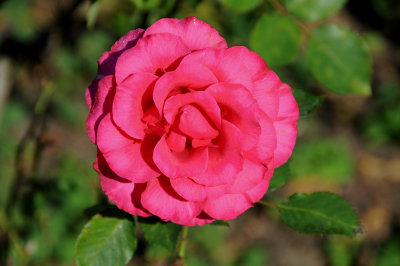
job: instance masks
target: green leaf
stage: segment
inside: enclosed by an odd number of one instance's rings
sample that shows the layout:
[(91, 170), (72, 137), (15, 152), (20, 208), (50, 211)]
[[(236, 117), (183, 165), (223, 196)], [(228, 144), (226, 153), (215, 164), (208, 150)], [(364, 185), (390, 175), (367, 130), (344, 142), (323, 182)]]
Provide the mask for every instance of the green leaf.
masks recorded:
[(400, 265), (400, 239), (394, 239), (391, 239), (380, 248), (379, 256), (376, 265), (379, 266), (396, 266)]
[(303, 116), (311, 113), (317, 109), (324, 99), (324, 97), (315, 95), (310, 93), (303, 90), (295, 89), (292, 90), (292, 91), (295, 98), (297, 102), (299, 107), (300, 115)]
[(172, 223), (166, 223), (161, 221), (151, 222), (145, 222), (143, 218), (139, 221), (140, 227), (144, 234), (145, 239), (151, 243), (162, 247), (166, 249), (172, 253), (175, 251), (178, 241), (180, 233), (182, 229), (182, 226)]
[(263, 0), (250, 0), (252, 1), (246, 0), (218, 0), (227, 7), (234, 11), (239, 12), (247, 12), (253, 9), (259, 5), (262, 1)]
[(301, 19), (309, 22), (324, 19), (332, 15), (336, 12), (342, 8), (346, 1), (347, 0), (285, 0), (284, 2), (285, 6), (289, 12)]
[(298, 52), (302, 34), (300, 29), (296, 23), (292, 18), (275, 13), (271, 15), (264, 15), (260, 18), (251, 32), (250, 41), (250, 47), (260, 55), (269, 65), (276, 66), (285, 65), (295, 60)]
[(128, 219), (124, 219), (113, 217), (104, 217), (100, 215), (95, 215), (85, 226), (79, 236), (76, 243), (76, 249), (75, 253), (77, 265), (125, 265), (129, 262), (133, 255), (137, 245), (136, 233), (135, 229), (134, 222)]
[(319, 82), (332, 92), (344, 94), (350, 94), (371, 95), (370, 81), (371, 71), (371, 60), (368, 49), (364, 42), (353, 32), (340, 26), (331, 24), (319, 28), (312, 32), (305, 54), (307, 66)]
[(287, 203), (281, 204), (279, 206), (279, 211), (284, 222), (284, 223), (298, 232), (303, 233), (326, 234), (340, 234), (350, 236), (355, 236), (360, 230), (359, 220), (353, 210), (353, 207), (346, 201), (337, 195), (329, 192), (316, 192), (309, 194), (299, 193), (292, 195)]
[(288, 180), (290, 176), (290, 170), (288, 164), (289, 163), (287, 163), (275, 169), (274, 174), (271, 180), (269, 185), (268, 192), (271, 192), (284, 185)]

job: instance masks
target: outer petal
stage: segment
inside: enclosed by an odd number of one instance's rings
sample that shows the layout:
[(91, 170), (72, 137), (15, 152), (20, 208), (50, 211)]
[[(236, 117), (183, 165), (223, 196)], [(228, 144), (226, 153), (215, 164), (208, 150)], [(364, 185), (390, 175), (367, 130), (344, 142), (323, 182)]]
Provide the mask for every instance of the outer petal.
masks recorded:
[(185, 200), (176, 193), (171, 186), (168, 178), (161, 176), (161, 177), (153, 179), (149, 181), (146, 190), (143, 192), (141, 200), (142, 205), (153, 214), (166, 221), (170, 221), (179, 224), (191, 226), (195, 225), (194, 220), (195, 217), (200, 214), (201, 208), (199, 204)]
[(267, 170), (265, 174), (263, 179), (254, 187), (248, 190), (244, 193), (252, 203), (258, 202), (265, 194), (266, 193), (268, 189), (269, 183), (273, 175), (274, 171), (273, 163), (270, 163), (267, 168)]
[(274, 159), (275, 163), (274, 167), (278, 167), (287, 161), (291, 155), (296, 141), (297, 131), (297, 122), (299, 115), (299, 111), (298, 106), (291, 92), (291, 88), (287, 84), (283, 84), (279, 90), (279, 106), (278, 117), (274, 122), (274, 126), (276, 131), (277, 141), (277, 145), (274, 154)]
[(218, 31), (213, 28), (208, 24), (194, 17), (188, 17), (180, 20), (168, 18), (160, 19), (145, 31), (145, 36), (152, 34), (159, 33), (171, 33), (181, 37), (185, 43), (191, 50), (195, 50), (202, 49), (208, 47), (213, 47), (218, 49), (227, 48), (227, 44), (225, 40), (219, 35)]
[(270, 70), (262, 79), (255, 82), (254, 87), (253, 94), (258, 103), (260, 107), (272, 120), (276, 119), (278, 115), (279, 105), (279, 88), (281, 87), (282, 83), (279, 78), (274, 72)]
[(227, 220), (234, 219), (245, 211), (252, 206), (249, 200), (245, 195), (239, 194), (226, 194), (216, 199), (207, 200), (203, 208), (205, 212), (213, 218), (219, 220)]
[(187, 200), (192, 201), (198, 202), (202, 202), (208, 199), (212, 199), (217, 198), (225, 194), (227, 190), (227, 186), (223, 185), (224, 186), (207, 186), (201, 185), (195, 182), (189, 178), (177, 178), (175, 179), (170, 179), (171, 184), (175, 191), (181, 196)]
[(137, 139), (143, 139), (145, 135), (145, 131), (146, 125), (142, 122), (143, 112), (143, 105), (142, 107), (143, 96), (147, 90), (152, 90), (152, 84), (158, 77), (149, 73), (138, 73), (128, 77), (121, 83), (117, 87), (113, 103), (113, 110), (112, 110), (114, 122), (126, 133), (130, 136)]
[(163, 107), (164, 103), (169, 94), (174, 90), (177, 90), (182, 88), (187, 89), (191, 89), (198, 90), (203, 89), (210, 85), (215, 83), (218, 81), (212, 72), (207, 68), (199, 64), (191, 62), (181, 63), (175, 71), (164, 74), (157, 82), (154, 89), (153, 96), (154, 102), (157, 108), (161, 114)]
[(177, 36), (166, 33), (161, 34), (155, 34), (147, 36), (139, 40), (135, 47), (127, 50), (119, 57), (115, 67), (116, 69), (115, 73), (117, 84), (133, 73), (141, 72), (145, 72), (153, 74), (159, 74), (163, 73), (177, 61), (190, 52), (190, 49), (183, 43), (182, 39)]
[(256, 163), (246, 159), (244, 159), (242, 171), (237, 175), (236, 179), (233, 183), (229, 190), (230, 193), (235, 194), (240, 194), (244, 192), (253, 188), (262, 181), (266, 172), (266, 167), (259, 163)]
[(197, 175), (190, 175), (193, 180), (198, 183), (207, 186), (217, 186), (232, 183), (236, 176), (242, 169), (243, 159), (241, 153), (241, 142), (242, 136), (238, 128), (229, 122), (224, 120), (222, 122), (222, 128), (219, 137), (213, 143), (218, 147), (208, 147), (209, 157), (207, 169), (203, 174)]
[(103, 154), (111, 169), (118, 175), (137, 183), (145, 182), (160, 175), (160, 173), (152, 169), (144, 160), (141, 153), (141, 144), (136, 142), (132, 139), (122, 134), (111, 121), (110, 114), (107, 114), (100, 122), (97, 134), (97, 146)]
[(227, 83), (218, 83), (207, 88), (206, 92), (210, 94), (215, 98), (219, 105), (223, 114), (222, 117), (239, 128), (242, 134), (242, 142), (244, 151), (248, 150), (253, 147), (257, 142), (261, 133), (261, 128), (259, 122), (259, 116), (258, 118), (259, 111), (256, 100), (252, 96), (249, 91), (240, 85)]
[(118, 58), (125, 50), (135, 46), (138, 40), (143, 36), (144, 30), (142, 29), (137, 29), (129, 32), (115, 43), (112, 47), (110, 52), (104, 52), (98, 61), (98, 73), (101, 75), (113, 75), (115, 72), (115, 66)]
[(94, 164), (94, 168), (99, 174), (102, 188), (106, 195), (108, 196), (109, 200), (115, 202), (118, 208), (122, 209), (127, 212), (132, 214), (146, 217), (152, 215), (145, 209), (144, 209), (140, 202), (141, 196), (143, 192), (146, 187), (146, 183), (134, 183), (120, 177), (115, 174), (109, 167), (103, 156), (99, 153)]
[(205, 170), (207, 166), (208, 158), (208, 152), (207, 148), (187, 149), (179, 153), (171, 151), (166, 141), (165, 136), (163, 136), (157, 144), (154, 150), (153, 157), (154, 162), (163, 174), (170, 178), (178, 178), (198, 175), (202, 174)]
[(209, 94), (205, 92), (201, 91), (196, 91), (194, 92), (172, 96), (167, 99), (164, 106), (164, 117), (166, 121), (172, 124), (180, 108), (188, 104), (192, 104), (199, 107), (202, 110), (218, 129), (221, 127), (221, 111), (215, 99)]
[(96, 134), (99, 123), (104, 116), (111, 111), (112, 101), (115, 93), (115, 89), (113, 81), (113, 76), (107, 76), (99, 80), (95, 80), (92, 84), (87, 91), (87, 96), (91, 94), (91, 91), (94, 91), (94, 97), (89, 96), (87, 99), (93, 99), (89, 102), (91, 105), (91, 109), (86, 121), (87, 132), (91, 140), (95, 143), (96, 141)]
[(207, 67), (215, 74), (219, 81), (242, 85), (249, 90), (252, 91), (253, 87), (253, 82), (255, 78), (259, 78), (262, 74), (266, 72), (266, 64), (261, 58), (256, 57), (261, 60), (255, 60), (255, 53), (250, 51), (245, 47), (231, 47), (233, 48), (217, 50), (217, 49), (209, 48), (191, 53), (182, 60), (182, 63), (186, 63), (192, 61), (205, 65)]
[(245, 157), (256, 162), (267, 163), (273, 158), (274, 152), (277, 144), (277, 140), (276, 136), (275, 129), (273, 122), (262, 110), (259, 114), (260, 116), (261, 134), (255, 147), (245, 153)]

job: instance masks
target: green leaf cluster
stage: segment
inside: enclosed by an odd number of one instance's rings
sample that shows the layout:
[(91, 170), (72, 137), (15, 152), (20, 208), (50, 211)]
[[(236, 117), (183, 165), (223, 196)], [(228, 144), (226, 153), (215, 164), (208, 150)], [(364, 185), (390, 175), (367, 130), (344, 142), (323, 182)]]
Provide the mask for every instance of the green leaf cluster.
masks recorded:
[[(312, 75), (318, 83), (331, 92), (339, 94), (352, 94), (364, 96), (369, 96), (371, 92), (370, 80), (372, 65), (370, 53), (365, 43), (358, 34), (347, 28), (334, 24), (318, 23), (318, 26), (308, 23), (323, 20), (333, 15), (342, 8), (347, 0), (286, 0), (282, 2), (277, 0), (270, 0), (273, 11), (264, 12), (255, 24), (251, 31), (249, 44), (252, 49), (261, 55), (273, 69), (295, 63), (299, 55), (304, 57), (308, 72), (304, 75)], [(306, 115), (318, 107), (324, 98), (312, 94), (308, 88), (297, 87), (295, 92), (296, 100), (298, 98), (301, 114)]]

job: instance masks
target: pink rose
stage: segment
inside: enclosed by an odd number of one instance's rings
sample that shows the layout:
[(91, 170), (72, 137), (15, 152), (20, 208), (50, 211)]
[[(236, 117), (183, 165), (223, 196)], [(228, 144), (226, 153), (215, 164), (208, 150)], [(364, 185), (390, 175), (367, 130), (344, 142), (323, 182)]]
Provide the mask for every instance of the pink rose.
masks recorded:
[(98, 62), (98, 75), (87, 90), (86, 98), (90, 111), (87, 121), (87, 130), (91, 140), (98, 146), (98, 155), (94, 167), (100, 176), (102, 188), (110, 200), (123, 210), (134, 215), (145, 216), (156, 215), (163, 220), (189, 226), (200, 225), (214, 221), (234, 219), (263, 197), (275, 168), (286, 162), (292, 153), (297, 133), (296, 125), (299, 113), (297, 104), (288, 85), (280, 81), (278, 77), (257, 54), (244, 47), (227, 47), (226, 41), (208, 24), (193, 17), (182, 19), (161, 19), (145, 31), (141, 29), (131, 31), (114, 44), (109, 52), (103, 53)]

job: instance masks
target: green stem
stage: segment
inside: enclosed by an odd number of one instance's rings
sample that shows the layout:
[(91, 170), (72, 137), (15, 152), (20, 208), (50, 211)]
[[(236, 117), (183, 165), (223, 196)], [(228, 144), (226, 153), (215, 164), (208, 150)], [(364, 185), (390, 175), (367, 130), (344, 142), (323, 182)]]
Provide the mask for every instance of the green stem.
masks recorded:
[(293, 18), (306, 35), (307, 35), (311, 32), (310, 31), (307, 25), (290, 14), (286, 9), (281, 3), (279, 0), (269, 0), (269, 2), (274, 9), (279, 13), (285, 16), (289, 16)]
[(268, 202), (260, 200), (259, 202), (258, 200), (258, 203), (268, 207), (280, 209), (278, 208), (281, 208), (281, 206), (277, 204), (275, 204)]
[(182, 259), (183, 261), (185, 254), (187, 242), (188, 228), (188, 226), (183, 226), (181, 234), (179, 246), (178, 253), (178, 258)]

